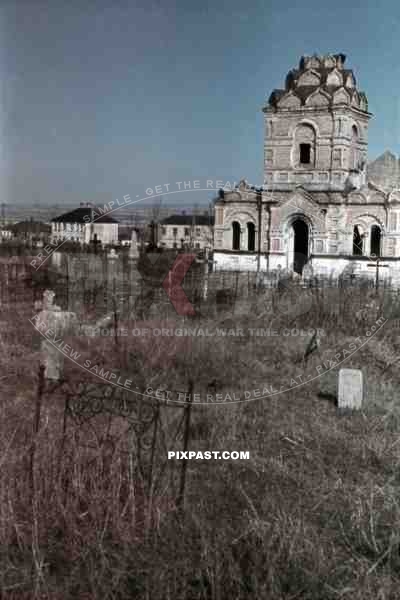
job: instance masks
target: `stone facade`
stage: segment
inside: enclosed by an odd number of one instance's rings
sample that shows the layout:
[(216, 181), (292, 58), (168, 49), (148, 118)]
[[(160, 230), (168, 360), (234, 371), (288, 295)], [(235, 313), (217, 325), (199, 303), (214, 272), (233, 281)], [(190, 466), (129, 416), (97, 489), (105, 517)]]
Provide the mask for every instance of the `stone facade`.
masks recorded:
[(222, 192), (215, 203), (214, 260), (217, 269), (244, 269), (273, 270), (281, 268), (302, 273), (306, 264), (317, 274), (339, 274), (353, 261), (357, 271), (376, 272), (368, 266), (377, 255), (391, 262), (385, 273), (396, 278), (400, 253), (400, 194), (396, 191), (387, 192), (367, 179), (368, 124), (371, 117), (365, 93), (358, 90), (353, 71), (345, 68), (345, 55), (339, 54), (323, 56), (302, 56), (298, 69), (292, 69), (286, 77), (285, 88), (272, 91), (265, 109), (264, 183), (261, 188), (249, 187), (244, 180), (232, 191)]
[(202, 250), (206, 249), (211, 250), (213, 245), (213, 223), (214, 219), (207, 214), (201, 215), (172, 215), (162, 220), (158, 227), (158, 247), (166, 249), (183, 249)]

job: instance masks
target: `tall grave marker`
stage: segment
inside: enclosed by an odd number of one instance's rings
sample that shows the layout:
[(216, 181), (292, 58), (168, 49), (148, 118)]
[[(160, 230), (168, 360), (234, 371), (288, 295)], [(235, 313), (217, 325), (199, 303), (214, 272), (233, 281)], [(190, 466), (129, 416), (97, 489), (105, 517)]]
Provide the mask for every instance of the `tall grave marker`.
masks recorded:
[(363, 394), (363, 375), (361, 370), (355, 369), (340, 369), (339, 373), (338, 407), (339, 410), (347, 409), (352, 410), (359, 410), (362, 408)]

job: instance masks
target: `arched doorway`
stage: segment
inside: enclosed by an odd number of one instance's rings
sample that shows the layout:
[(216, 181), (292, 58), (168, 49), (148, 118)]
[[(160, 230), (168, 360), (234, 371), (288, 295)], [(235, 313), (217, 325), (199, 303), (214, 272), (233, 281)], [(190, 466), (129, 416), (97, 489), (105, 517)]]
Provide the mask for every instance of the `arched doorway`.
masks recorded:
[(302, 274), (303, 269), (309, 258), (309, 229), (305, 221), (299, 218), (292, 223), (291, 232), (291, 241), (290, 239), (293, 255), (292, 269), (297, 273)]
[(248, 224), (247, 222), (248, 245), (248, 251), (255, 251), (255, 226), (253, 223), (249, 222)]

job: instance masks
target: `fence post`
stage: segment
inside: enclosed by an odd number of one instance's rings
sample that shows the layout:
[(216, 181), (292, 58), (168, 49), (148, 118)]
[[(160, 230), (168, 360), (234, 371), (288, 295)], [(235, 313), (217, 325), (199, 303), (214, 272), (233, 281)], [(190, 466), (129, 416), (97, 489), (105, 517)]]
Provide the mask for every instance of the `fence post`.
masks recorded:
[[(190, 424), (192, 403), (193, 391), (193, 383), (191, 380), (189, 383), (189, 402), (185, 409), (186, 412), (185, 417), (185, 423), (184, 436), (183, 451), (186, 452), (189, 446), (190, 432)], [(181, 471), (179, 492), (177, 500), (177, 506), (178, 510), (184, 509), (185, 491), (186, 482), (187, 464), (187, 459), (183, 459)]]
[(30, 451), (29, 479), (31, 499), (32, 504), (34, 497), (34, 467), (36, 447), (36, 439), (39, 431), (41, 414), (42, 399), (45, 383), (44, 378), (45, 366), (40, 364), (38, 374), (38, 385), (36, 398), (32, 432), (32, 442)]

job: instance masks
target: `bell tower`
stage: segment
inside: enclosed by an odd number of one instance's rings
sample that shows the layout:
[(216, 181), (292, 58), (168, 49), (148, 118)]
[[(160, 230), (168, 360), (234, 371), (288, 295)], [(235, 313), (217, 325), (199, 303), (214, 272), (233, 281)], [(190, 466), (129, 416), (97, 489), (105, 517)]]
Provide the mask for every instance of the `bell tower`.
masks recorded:
[(284, 89), (275, 89), (270, 96), (267, 104), (263, 110), (265, 118), (264, 169), (264, 187), (270, 190), (290, 191), (300, 184), (310, 191), (335, 191), (344, 192), (350, 189), (363, 187), (366, 183), (366, 171), (368, 136), (368, 122), (372, 115), (368, 111), (368, 102), (365, 93), (358, 90), (353, 71), (344, 67), (346, 58), (344, 54), (319, 56), (302, 56), (298, 66), (287, 74)]

